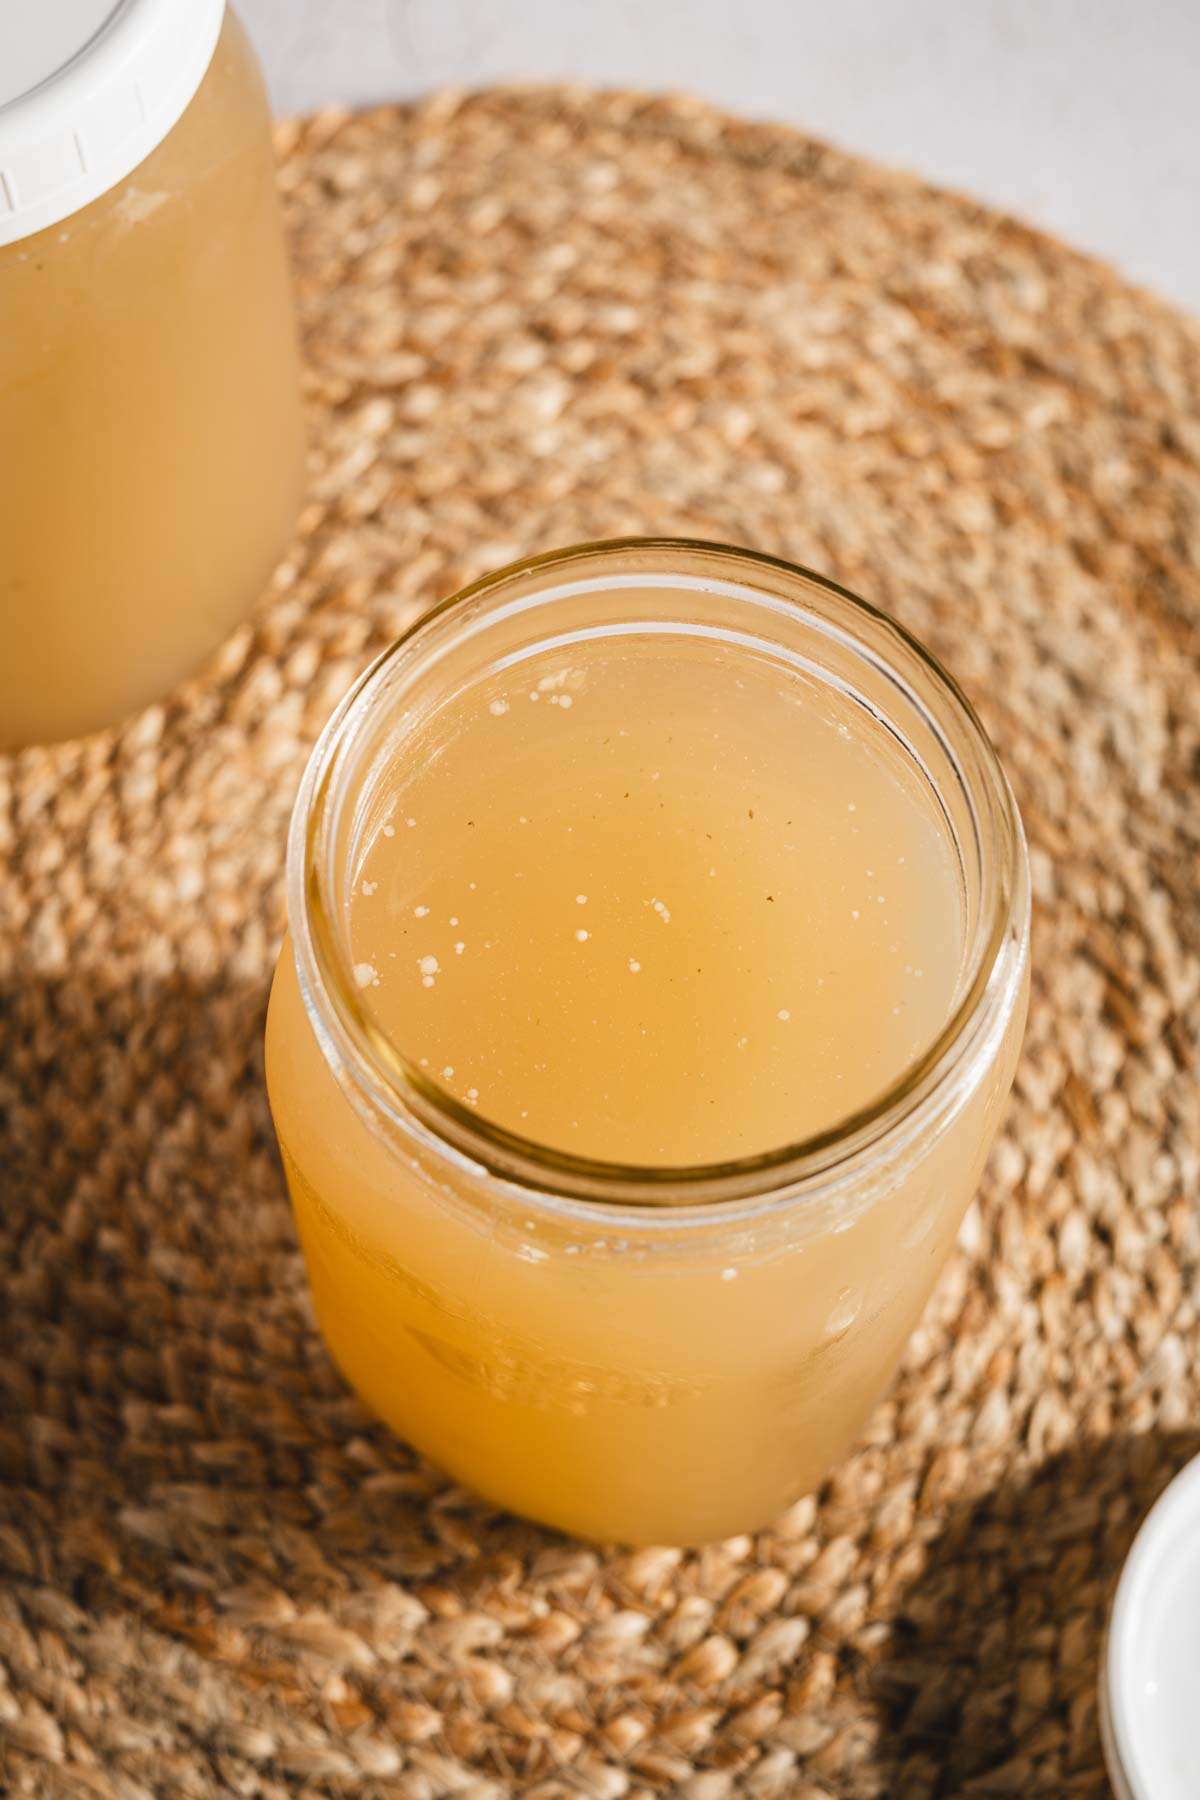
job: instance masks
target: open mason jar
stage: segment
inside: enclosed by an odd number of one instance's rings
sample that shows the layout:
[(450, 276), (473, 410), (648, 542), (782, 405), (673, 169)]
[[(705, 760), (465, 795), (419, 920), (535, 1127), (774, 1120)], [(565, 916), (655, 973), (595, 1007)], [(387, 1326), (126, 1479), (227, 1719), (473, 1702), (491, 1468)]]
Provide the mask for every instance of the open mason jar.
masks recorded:
[(70, 7), (20, 4), (0, 9), (0, 736), (0, 749), (69, 737), (106, 726), (164, 693), (209, 656), (260, 593), (289, 535), (298, 503), (302, 464), (297, 352), (265, 93), (253, 52), (223, 0), (77, 0)]
[[(322, 734), (298, 795), (289, 850), (290, 933), (278, 963), (266, 1032), (270, 1098), (320, 1323), (336, 1362), (375, 1413), (451, 1474), (500, 1505), (590, 1538), (699, 1544), (763, 1524), (809, 1490), (846, 1447), (894, 1371), (981, 1174), (1019, 1053), (1028, 993), (1029, 878), (1019, 818), (1005, 777), (973, 711), (942, 669), (894, 622), (819, 576), (745, 551), (687, 542), (626, 540), (550, 554), (487, 577), (436, 609), (367, 670)], [(502, 801), (517, 702), (549, 719), (549, 706), (572, 700), (574, 722), (589, 703), (589, 658), (656, 657), (650, 687), (661, 703), (720, 659), (707, 711), (725, 767), (740, 767), (732, 732), (723, 732), (744, 674), (836, 700), (836, 733), (882, 742), (937, 821), (954, 867), (961, 931), (956, 932), (943, 1012), (915, 1055), (850, 1111), (807, 1121), (743, 1156), (605, 1155), (603, 1135), (580, 1152), (488, 1113), (486, 1097), (420, 1052), (413, 1030), (395, 1030), (352, 930), (352, 899), (379, 884), (363, 880), (365, 844), (390, 833), (389, 853), (417, 856), (418, 819), (382, 808), (396, 769), (414, 759), (443, 772), (445, 805), (453, 813), (455, 718), (496, 724), (490, 759)], [(597, 880), (563, 930), (563, 957), (600, 951)], [(603, 1033), (621, 981), (645, 981), (649, 973), (625, 943), (585, 1025)], [(412, 1019), (439, 977), (437, 955), (420, 956), (412, 970)], [(771, 1058), (788, 1057), (801, 1012), (774, 1013)], [(770, 812), (749, 812), (733, 860), (759, 855), (750, 833), (775, 830)], [(645, 914), (647, 934), (680, 929), (656, 896)], [(646, 807), (664, 808), (670, 773), (647, 772)], [(619, 711), (605, 721), (605, 756), (622, 755)], [(817, 858), (799, 858), (816, 885), (836, 877)], [(707, 1095), (703, 1118), (752, 1089)], [(478, 804), (459, 823), (474, 834), (489, 826)], [(549, 881), (529, 863), (528, 905)], [(549, 787), (567, 765), (539, 763)], [(502, 1044), (516, 1017), (491, 1021)], [(527, 861), (514, 821), (513, 863)], [(691, 854), (690, 834), (676, 834), (680, 855)]]

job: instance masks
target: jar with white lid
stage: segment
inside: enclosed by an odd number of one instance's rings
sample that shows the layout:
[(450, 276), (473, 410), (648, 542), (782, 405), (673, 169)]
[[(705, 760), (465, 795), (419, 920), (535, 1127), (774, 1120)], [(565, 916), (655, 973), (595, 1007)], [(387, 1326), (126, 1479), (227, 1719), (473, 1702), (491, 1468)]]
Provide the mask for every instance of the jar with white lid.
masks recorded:
[(162, 695), (206, 660), (260, 593), (292, 531), (303, 467), (297, 351), (265, 93), (254, 52), (223, 0), (59, 0), (0, 8), (0, 749), (71, 737), (109, 725)]

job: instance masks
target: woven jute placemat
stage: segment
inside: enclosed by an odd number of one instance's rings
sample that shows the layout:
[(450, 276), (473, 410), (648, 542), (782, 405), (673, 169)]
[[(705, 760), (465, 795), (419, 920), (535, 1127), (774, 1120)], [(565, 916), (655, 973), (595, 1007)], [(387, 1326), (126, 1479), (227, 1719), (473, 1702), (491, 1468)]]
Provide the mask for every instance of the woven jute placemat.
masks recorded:
[[(563, 91), (455, 97), (284, 129), (281, 161), (306, 348), (313, 472), (300, 532), (270, 595), (212, 669), (113, 735), (0, 761), (3, 1160), (0, 1473), (0, 1790), (35, 1795), (693, 1796), (1101, 1795), (1095, 1688), (1105, 1606), (1138, 1517), (1200, 1440), (1198, 1164), (1200, 621), (1200, 330), (1101, 267), (996, 215), (778, 130), (739, 124), (693, 103)], [(600, 1551), (493, 1513), (422, 1464), (350, 1399), (316, 1335), (269, 1125), (259, 1050), (268, 980), (283, 924), (283, 834), (305, 753), (336, 698), (380, 645), (462, 580), (522, 552), (630, 531), (719, 537), (801, 559), (889, 606), (962, 676), (1002, 749), (1028, 823), (1037, 896), (1034, 1005), (1016, 1096), (982, 1193), (894, 1387), (846, 1462), (772, 1530), (696, 1553)]]

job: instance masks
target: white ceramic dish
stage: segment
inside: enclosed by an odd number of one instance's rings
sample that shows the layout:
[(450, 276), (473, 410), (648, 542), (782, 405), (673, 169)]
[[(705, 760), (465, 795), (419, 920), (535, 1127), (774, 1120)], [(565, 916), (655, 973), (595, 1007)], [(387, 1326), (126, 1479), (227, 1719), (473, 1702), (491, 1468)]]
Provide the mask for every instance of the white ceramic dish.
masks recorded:
[(1117, 1800), (1200, 1800), (1200, 1460), (1197, 1456), (1172, 1482), (1143, 1521), (1122, 1571), (1109, 1623), (1101, 1680), (1101, 1726), (1105, 1752)]

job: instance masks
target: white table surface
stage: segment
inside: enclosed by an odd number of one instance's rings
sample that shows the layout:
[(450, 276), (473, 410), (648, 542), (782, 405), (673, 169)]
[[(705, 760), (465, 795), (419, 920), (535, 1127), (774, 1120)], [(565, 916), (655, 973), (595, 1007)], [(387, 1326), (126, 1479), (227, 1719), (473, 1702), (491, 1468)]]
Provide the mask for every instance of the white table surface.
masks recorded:
[(275, 106), (281, 112), (415, 94), (440, 85), (481, 85), (516, 77), (696, 92), (744, 115), (789, 122), (840, 145), (990, 201), (1110, 261), (1132, 277), (1200, 313), (1200, 0), (520, 0), (236, 0), (264, 61)]

